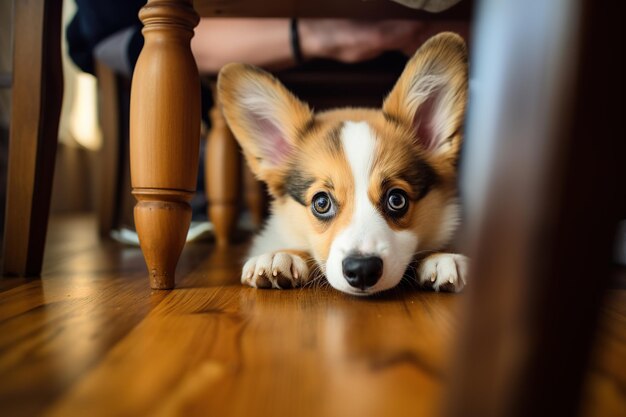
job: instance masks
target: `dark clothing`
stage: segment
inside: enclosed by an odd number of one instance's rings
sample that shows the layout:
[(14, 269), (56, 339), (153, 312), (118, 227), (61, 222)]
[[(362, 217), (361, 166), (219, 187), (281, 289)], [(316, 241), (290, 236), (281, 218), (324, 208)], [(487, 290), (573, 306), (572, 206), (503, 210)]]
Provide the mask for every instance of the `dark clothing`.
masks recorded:
[(98, 43), (115, 33), (122, 30), (132, 27), (133, 33), (127, 52), (128, 59), (133, 67), (143, 46), (143, 38), (141, 34), (142, 25), (138, 17), (138, 12), (146, 2), (145, 0), (76, 0), (77, 12), (68, 27), (66, 33), (68, 44), (69, 54), (72, 59), (83, 71), (94, 74), (95, 70), (93, 52)]

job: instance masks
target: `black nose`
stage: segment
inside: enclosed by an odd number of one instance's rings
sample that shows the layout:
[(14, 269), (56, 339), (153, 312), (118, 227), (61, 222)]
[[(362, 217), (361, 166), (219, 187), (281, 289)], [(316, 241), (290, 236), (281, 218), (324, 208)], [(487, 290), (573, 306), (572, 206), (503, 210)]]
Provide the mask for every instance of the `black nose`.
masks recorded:
[(353, 287), (362, 289), (363, 290), (376, 284), (382, 274), (383, 268), (383, 262), (381, 258), (373, 256), (348, 256), (342, 261), (343, 274), (348, 283)]

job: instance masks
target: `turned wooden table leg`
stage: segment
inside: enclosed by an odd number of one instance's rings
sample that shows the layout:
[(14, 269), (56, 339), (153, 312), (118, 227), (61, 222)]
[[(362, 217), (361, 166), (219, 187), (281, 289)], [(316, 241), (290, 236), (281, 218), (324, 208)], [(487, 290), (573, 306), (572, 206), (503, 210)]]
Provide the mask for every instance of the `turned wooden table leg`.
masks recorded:
[(217, 244), (222, 247), (228, 244), (237, 221), (238, 213), (238, 202), (240, 188), (241, 160), (239, 149), (235, 139), (227, 125), (221, 113), (221, 107), (218, 102), (219, 97), (214, 93), (216, 104), (211, 111), (211, 130), (207, 138), (206, 161), (205, 167), (206, 171), (206, 192), (208, 203), (208, 212), (209, 218), (213, 222)]
[(263, 184), (257, 179), (249, 168), (247, 164), (244, 163), (243, 170), (244, 183), (245, 201), (247, 207), (250, 212), (252, 219), (254, 225), (258, 228), (262, 226), (265, 214), (266, 202), (266, 196)]
[(140, 17), (144, 25), (145, 44), (138, 60), (133, 77), (131, 96), (130, 127), (131, 178), (134, 195), (138, 201), (134, 211), (136, 226), (141, 246), (149, 271), (151, 287), (155, 289), (169, 289), (174, 287), (176, 266), (185, 241), (191, 218), (190, 200), (195, 190), (199, 151), (200, 121), (200, 85), (197, 67), (190, 49), (190, 40), (199, 18), (192, 6), (192, 0), (149, 0), (140, 12)]
[(2, 275), (38, 276), (41, 272), (49, 211), (56, 150), (58, 139), (58, 128), (63, 92), (63, 76), (61, 62), (61, 1), (16, 1), (14, 5), (14, 33), (12, 111), (10, 137), (3, 258)]
[(120, 195), (121, 157), (120, 148), (121, 144), (120, 135), (119, 99), (118, 76), (114, 71), (101, 62), (96, 62), (96, 74), (98, 83), (99, 107), (98, 111), (100, 125), (102, 129), (103, 145), (100, 151), (98, 173), (99, 200), (97, 204), (98, 224), (99, 233), (102, 238), (108, 238), (111, 232), (118, 224), (119, 214), (118, 203)]

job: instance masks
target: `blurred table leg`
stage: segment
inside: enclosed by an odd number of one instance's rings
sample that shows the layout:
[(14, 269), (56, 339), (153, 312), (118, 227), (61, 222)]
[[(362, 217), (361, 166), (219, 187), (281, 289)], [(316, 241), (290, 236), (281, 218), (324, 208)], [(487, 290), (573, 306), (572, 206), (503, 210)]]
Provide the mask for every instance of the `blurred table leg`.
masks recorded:
[(463, 192), (469, 203), (470, 246), (474, 248), (474, 266), (457, 356), (453, 362), (450, 388), (445, 399), (443, 414), (449, 417), (575, 416), (603, 290), (608, 281), (616, 223), (623, 207), (626, 154), (622, 130), (623, 104), (612, 99), (623, 93), (623, 64), (618, 60), (617, 10), (591, 1), (580, 2), (535, 0), (527, 2), (511, 1), (484, 1), (479, 8), (475, 49), (473, 56), (475, 87), (469, 116)]

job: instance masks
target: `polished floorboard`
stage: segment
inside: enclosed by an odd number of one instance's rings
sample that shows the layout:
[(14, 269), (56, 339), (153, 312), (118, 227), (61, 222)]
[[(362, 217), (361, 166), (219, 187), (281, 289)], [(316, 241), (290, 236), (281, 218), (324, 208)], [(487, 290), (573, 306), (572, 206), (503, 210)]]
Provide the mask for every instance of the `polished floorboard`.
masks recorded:
[[(54, 415), (58, 416), (434, 416), (445, 397), (444, 384), (463, 305), (463, 295), (423, 292), (409, 285), (377, 297), (363, 299), (348, 296), (321, 285), (295, 290), (257, 290), (240, 286), (238, 277), (245, 243), (219, 251), (211, 242), (187, 245), (179, 263), (177, 288), (172, 291), (150, 291), (140, 249), (98, 239), (93, 216), (70, 216), (52, 218), (42, 279), (31, 280), (4, 278), (0, 281), (0, 416)], [(582, 398), (582, 416), (626, 416), (626, 290), (617, 288), (608, 293)]]

